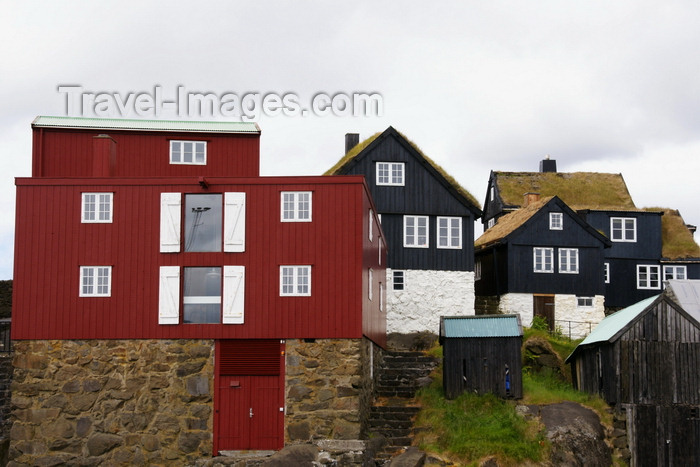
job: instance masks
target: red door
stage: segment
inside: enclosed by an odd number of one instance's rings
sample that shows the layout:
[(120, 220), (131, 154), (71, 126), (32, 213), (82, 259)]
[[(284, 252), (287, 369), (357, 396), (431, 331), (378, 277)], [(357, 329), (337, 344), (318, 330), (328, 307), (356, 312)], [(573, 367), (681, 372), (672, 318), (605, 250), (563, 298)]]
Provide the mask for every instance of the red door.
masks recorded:
[[(215, 432), (214, 455), (223, 450), (275, 450), (283, 448), (283, 425), (284, 421), (283, 402), (283, 345), (278, 341), (225, 341), (217, 347), (217, 379), (215, 395)], [(248, 374), (230, 374), (244, 372)], [(277, 373), (272, 375), (263, 373)]]

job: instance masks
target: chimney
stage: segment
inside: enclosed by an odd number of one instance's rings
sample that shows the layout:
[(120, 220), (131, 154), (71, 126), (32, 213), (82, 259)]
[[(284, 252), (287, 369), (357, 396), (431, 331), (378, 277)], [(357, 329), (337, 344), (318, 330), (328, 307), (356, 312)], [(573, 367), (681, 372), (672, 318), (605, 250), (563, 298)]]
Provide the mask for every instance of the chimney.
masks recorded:
[(358, 144), (359, 144), (359, 134), (357, 133), (346, 133), (345, 138), (345, 154), (346, 154), (354, 147)]
[(528, 192), (524, 194), (523, 208), (524, 207), (526, 207), (533, 203), (534, 203), (540, 200), (540, 193), (530, 192)]
[(549, 155), (546, 155), (545, 159), (541, 161), (540, 162), (539, 168), (539, 172), (543, 173), (548, 172), (552, 172), (556, 173), (557, 171), (556, 164), (556, 160), (552, 159), (551, 160)]
[(116, 164), (116, 141), (107, 134), (100, 134), (93, 137), (93, 176), (98, 177), (109, 177), (114, 175)]
[(697, 229), (697, 226), (690, 224), (686, 224), (686, 226), (693, 237)]

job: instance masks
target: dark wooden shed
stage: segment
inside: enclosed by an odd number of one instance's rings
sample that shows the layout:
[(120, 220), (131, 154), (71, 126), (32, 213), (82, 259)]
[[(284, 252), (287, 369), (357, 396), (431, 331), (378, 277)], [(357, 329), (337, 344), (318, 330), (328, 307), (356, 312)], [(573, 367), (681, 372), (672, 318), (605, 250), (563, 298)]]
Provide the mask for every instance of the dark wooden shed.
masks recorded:
[(463, 392), (472, 391), (482, 394), (492, 393), (505, 398), (523, 398), (521, 350), (523, 332), (519, 315), (482, 315), (462, 317), (441, 317), (440, 328), (440, 342), (443, 347), (444, 362), (443, 377), (443, 385), (446, 398), (453, 399)]
[(629, 448), (632, 454), (632, 465), (698, 465), (700, 460), (700, 324), (667, 293), (644, 300), (606, 317), (565, 361), (571, 364), (574, 385), (580, 390), (601, 395), (616, 411), (627, 414)]

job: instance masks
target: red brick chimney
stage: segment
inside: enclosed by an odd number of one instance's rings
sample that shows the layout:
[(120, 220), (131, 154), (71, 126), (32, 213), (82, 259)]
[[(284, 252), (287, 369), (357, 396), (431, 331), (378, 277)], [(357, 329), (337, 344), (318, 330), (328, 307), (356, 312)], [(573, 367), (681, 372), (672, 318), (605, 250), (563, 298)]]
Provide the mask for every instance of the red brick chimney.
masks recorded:
[(540, 200), (540, 193), (532, 192), (528, 192), (524, 194), (524, 195), (523, 207), (527, 207), (527, 206)]

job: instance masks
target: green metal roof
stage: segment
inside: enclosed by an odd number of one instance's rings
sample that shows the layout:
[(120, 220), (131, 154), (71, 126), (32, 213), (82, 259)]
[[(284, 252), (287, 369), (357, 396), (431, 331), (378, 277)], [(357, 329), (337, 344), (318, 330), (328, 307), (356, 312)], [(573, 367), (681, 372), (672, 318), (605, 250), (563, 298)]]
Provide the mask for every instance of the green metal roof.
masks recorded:
[(32, 127), (51, 128), (72, 128), (114, 130), (133, 130), (166, 131), (200, 132), (209, 133), (233, 133), (260, 134), (260, 129), (255, 122), (223, 121), (200, 121), (178, 120), (155, 120), (96, 118), (52, 116), (39, 116), (32, 123)]
[(597, 343), (608, 342), (632, 321), (649, 307), (660, 295), (656, 295), (643, 300), (632, 305), (617, 312), (605, 317), (596, 327), (574, 350), (566, 359), (564, 363), (569, 363), (579, 350), (586, 346)]
[(463, 338), (502, 337), (517, 337), (523, 335), (518, 315), (486, 315), (482, 316), (454, 317), (443, 317), (442, 338)]
[(658, 298), (658, 295), (638, 302), (628, 307), (614, 313), (604, 318), (598, 325), (578, 346), (582, 346), (594, 343), (608, 341), (613, 337)]

